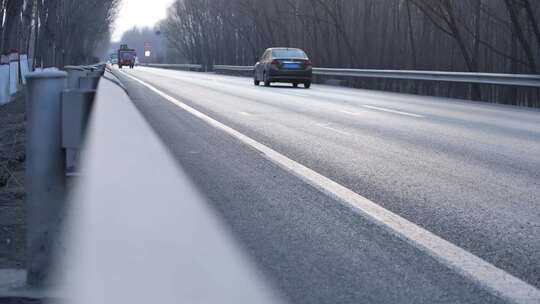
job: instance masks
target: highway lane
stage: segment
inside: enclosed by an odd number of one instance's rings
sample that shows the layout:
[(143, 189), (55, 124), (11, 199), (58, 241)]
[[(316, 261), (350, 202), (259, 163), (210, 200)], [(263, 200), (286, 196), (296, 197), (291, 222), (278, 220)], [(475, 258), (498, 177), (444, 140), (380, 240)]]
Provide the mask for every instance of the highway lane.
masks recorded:
[[(533, 151), (539, 151), (540, 112), (474, 103), (455, 102), (442, 99), (320, 86), (316, 86), (311, 90), (284, 88), (251, 87), (249, 79), (214, 75), (143, 68), (128, 72), (160, 88), (205, 113), (351, 189), (440, 236), (534, 285), (539, 286), (539, 218), (538, 205), (540, 156)], [(152, 101), (141, 101), (139, 105), (151, 106)], [(174, 140), (168, 137), (166, 144)]]

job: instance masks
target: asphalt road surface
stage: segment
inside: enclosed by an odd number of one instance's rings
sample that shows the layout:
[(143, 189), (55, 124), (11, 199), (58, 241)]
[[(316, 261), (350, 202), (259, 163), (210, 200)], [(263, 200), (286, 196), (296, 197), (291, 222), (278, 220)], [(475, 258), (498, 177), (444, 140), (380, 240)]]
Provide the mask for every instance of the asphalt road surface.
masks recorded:
[(118, 73), (135, 104), (206, 198), (225, 220), (240, 241), (279, 290), (294, 303), (497, 303), (501, 300), (417, 248), (363, 217), (338, 199), (319, 190), (242, 142), (189, 113), (123, 73), (136, 77), (208, 116), (326, 177), (529, 284), (540, 288), (540, 111), (513, 107), (392, 93), (316, 85), (309, 90), (282, 85), (273, 87), (255, 87), (248, 78), (140, 67)]

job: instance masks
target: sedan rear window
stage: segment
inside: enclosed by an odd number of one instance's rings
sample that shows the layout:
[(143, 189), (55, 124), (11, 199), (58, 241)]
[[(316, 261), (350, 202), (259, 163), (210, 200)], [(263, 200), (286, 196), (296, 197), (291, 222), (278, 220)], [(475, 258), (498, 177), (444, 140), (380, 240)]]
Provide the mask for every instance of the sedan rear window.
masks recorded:
[(307, 58), (307, 56), (302, 50), (296, 49), (276, 49), (271, 51), (274, 58)]

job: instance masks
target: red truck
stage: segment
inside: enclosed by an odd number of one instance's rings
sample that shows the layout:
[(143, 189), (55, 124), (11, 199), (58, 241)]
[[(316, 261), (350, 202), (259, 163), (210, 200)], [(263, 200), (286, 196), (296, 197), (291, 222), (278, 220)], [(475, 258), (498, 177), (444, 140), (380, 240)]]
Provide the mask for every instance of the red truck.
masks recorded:
[(128, 48), (127, 44), (123, 44), (118, 50), (118, 65), (120, 69), (124, 66), (128, 66), (132, 69), (135, 65), (136, 57), (137, 55), (135, 50), (133, 49)]

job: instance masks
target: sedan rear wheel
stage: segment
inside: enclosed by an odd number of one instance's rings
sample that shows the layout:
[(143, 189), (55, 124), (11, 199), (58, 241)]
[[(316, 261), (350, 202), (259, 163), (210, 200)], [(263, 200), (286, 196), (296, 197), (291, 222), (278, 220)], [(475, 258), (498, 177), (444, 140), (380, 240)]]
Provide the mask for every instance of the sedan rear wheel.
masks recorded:
[(311, 82), (305, 82), (304, 85), (305, 88), (308, 89), (310, 88), (311, 84)]

